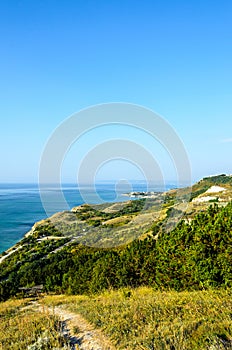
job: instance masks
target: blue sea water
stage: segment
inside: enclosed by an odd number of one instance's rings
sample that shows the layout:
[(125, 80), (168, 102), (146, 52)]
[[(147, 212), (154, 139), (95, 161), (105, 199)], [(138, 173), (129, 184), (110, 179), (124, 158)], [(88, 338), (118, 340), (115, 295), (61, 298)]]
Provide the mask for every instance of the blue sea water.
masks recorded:
[[(34, 223), (47, 217), (47, 214), (41, 201), (39, 189), (37, 184), (0, 184), (0, 253), (6, 250), (17, 242), (30, 230)], [(66, 201), (70, 208), (85, 203), (87, 198), (89, 203), (97, 203), (95, 194), (91, 192), (93, 188), (86, 186), (77, 188), (77, 185), (67, 184), (62, 186), (62, 191)], [(123, 196), (123, 193), (128, 192), (125, 188), (117, 189), (116, 190), (115, 183), (100, 183), (95, 186), (97, 194), (98, 194), (102, 201), (108, 202), (128, 200), (128, 197)], [(49, 202), (50, 199), (50, 214), (67, 209), (68, 208), (63, 207), (63, 203), (58, 203), (52, 199), (58, 190), (56, 187), (50, 187), (46, 189), (46, 197)], [(146, 183), (137, 182), (132, 185), (131, 190), (136, 191), (147, 191)], [(174, 187), (169, 184), (168, 189)], [(83, 200), (83, 193), (85, 194)]]

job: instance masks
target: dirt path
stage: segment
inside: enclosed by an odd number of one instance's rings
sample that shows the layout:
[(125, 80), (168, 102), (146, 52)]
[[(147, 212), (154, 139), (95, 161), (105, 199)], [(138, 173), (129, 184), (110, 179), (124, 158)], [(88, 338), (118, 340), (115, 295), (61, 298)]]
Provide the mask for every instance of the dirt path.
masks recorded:
[(72, 349), (88, 350), (117, 350), (110, 342), (102, 333), (101, 331), (96, 329), (89, 323), (79, 314), (74, 313), (67, 310), (63, 307), (59, 306), (53, 307), (45, 307), (36, 302), (32, 304), (34, 309), (35, 307), (38, 311), (45, 312), (58, 316), (62, 322), (63, 327), (62, 331), (63, 335), (67, 336), (70, 340), (72, 345)]

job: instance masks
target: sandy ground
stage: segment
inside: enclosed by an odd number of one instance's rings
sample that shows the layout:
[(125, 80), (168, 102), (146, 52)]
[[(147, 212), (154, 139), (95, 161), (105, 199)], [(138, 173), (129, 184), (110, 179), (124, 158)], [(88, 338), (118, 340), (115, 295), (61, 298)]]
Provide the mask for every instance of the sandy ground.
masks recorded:
[(209, 196), (210, 194), (214, 194), (226, 191), (226, 188), (224, 188), (220, 186), (211, 186), (208, 190), (193, 200), (192, 202), (199, 203), (205, 202), (209, 202), (211, 200), (215, 200), (218, 198), (214, 196)]
[(208, 193), (206, 194), (211, 193), (218, 193), (226, 190), (226, 189), (220, 186), (212, 186), (204, 193)]
[(216, 200), (217, 198), (218, 197), (209, 196), (206, 196), (202, 197), (198, 197), (192, 200), (194, 201), (191, 202), (196, 203), (209, 202), (211, 200)]

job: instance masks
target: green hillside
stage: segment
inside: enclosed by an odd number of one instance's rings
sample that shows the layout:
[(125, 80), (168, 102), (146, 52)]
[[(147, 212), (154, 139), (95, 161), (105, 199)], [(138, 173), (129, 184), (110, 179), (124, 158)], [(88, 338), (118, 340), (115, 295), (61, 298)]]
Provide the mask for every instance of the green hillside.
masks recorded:
[[(15, 295), (20, 295), (19, 288), (43, 284), (45, 291), (50, 292), (73, 294), (82, 294), (95, 293), (108, 288), (133, 287), (147, 285), (157, 289), (194, 290), (215, 287), (232, 287), (231, 271), (232, 261), (232, 212), (231, 193), (232, 189), (230, 176), (221, 175), (203, 179), (193, 187), (190, 194), (190, 188), (170, 191), (148, 200), (142, 199), (119, 204), (114, 204), (95, 206), (84, 205), (75, 209), (71, 212), (66, 212), (54, 215), (56, 222), (51, 218), (35, 225), (32, 231), (27, 235), (15, 246), (2, 256), (0, 266), (0, 299), (4, 300)], [(109, 248), (105, 247), (101, 248), (95, 247), (95, 242), (107, 242), (113, 229), (115, 247)], [(187, 203), (184, 199), (191, 194), (191, 202)], [(88, 240), (92, 247), (82, 245)], [(82, 233), (80, 242), (77, 231)], [(185, 213), (182, 209), (187, 205)], [(222, 186), (218, 188), (210, 186)], [(211, 188), (212, 192), (206, 192)], [(85, 236), (88, 229), (88, 237)]]

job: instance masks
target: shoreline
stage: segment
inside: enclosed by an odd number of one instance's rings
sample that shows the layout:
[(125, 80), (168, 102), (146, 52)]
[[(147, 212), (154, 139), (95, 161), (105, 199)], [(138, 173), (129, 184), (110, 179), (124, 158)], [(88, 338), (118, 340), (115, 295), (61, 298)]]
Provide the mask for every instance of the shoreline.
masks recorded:
[(140, 191), (136, 192), (132, 191), (134, 192), (125, 193), (121, 195), (124, 196), (135, 198), (155, 198), (160, 195), (161, 195), (165, 192), (157, 192), (151, 191), (145, 192), (147, 191)]

